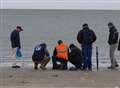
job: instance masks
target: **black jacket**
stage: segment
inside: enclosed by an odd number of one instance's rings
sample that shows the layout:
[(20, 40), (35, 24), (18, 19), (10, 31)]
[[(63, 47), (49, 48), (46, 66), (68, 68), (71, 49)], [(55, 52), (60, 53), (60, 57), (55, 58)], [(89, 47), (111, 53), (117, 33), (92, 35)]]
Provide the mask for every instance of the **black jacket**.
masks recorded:
[(92, 45), (92, 43), (96, 41), (96, 36), (93, 30), (92, 30), (88, 28), (85, 28), (83, 29), (78, 32), (77, 39), (78, 42), (83, 45)]
[(120, 51), (120, 40), (119, 38), (118, 50)]
[(78, 59), (82, 59), (82, 53), (80, 49), (76, 47), (70, 49), (71, 51), (69, 54), (69, 58), (72, 58), (77, 60)]
[(77, 47), (76, 46), (69, 49), (72, 51), (69, 53), (69, 59), (68, 60), (73, 64), (76, 66), (79, 65), (77, 66), (82, 66), (83, 61), (82, 54), (81, 50)]
[(10, 36), (10, 39), (12, 48), (16, 48), (17, 47), (21, 48), (20, 40), (20, 36), (18, 31), (16, 30), (12, 31), (12, 32)]
[(109, 35), (108, 44), (110, 45), (118, 43), (118, 41), (119, 33), (118, 33), (116, 28), (114, 27), (109, 30)]

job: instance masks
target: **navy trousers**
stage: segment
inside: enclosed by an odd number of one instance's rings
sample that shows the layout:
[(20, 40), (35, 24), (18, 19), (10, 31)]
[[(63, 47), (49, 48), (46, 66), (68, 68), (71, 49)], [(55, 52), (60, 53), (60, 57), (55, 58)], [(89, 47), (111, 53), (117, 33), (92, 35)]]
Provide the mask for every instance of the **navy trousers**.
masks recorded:
[(82, 47), (83, 61), (83, 69), (85, 70), (89, 69), (87, 70), (92, 70), (92, 59), (91, 61), (92, 55), (92, 45), (83, 45)]

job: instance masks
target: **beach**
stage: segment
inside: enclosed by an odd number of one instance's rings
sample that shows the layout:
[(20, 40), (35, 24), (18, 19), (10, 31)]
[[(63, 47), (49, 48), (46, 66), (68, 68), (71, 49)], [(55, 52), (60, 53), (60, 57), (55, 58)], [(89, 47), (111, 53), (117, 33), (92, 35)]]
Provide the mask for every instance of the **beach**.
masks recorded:
[[(50, 63), (47, 66), (47, 70), (44, 70), (44, 71), (39, 68), (38, 70), (34, 70), (33, 67), (33, 63), (31, 62), (24, 62), (24, 65), (21, 65), (21, 68), (15, 69), (11, 68), (12, 62), (8, 62), (8, 63), (5, 62), (0, 64), (0, 87), (3, 88), (38, 88), (120, 88), (120, 75), (119, 77), (120, 72), (120, 68), (118, 68), (114, 70), (107, 69), (107, 67), (110, 65), (105, 63), (104, 64), (100, 64), (98, 72), (95, 65), (95, 63), (93, 63), (93, 71), (81, 71), (79, 70), (75, 71), (71, 71), (67, 70), (67, 71), (56, 70), (52, 70), (52, 67)], [(69, 64), (68, 66), (70, 67), (71, 65)], [(20, 61), (19, 64), (20, 66)]]
[(98, 71), (94, 70), (92, 72), (78, 71), (63, 71), (53, 70), (50, 68), (49, 67), (46, 71), (38, 70), (34, 70), (31, 66), (18, 69), (13, 69), (9, 66), (4, 66), (0, 67), (0, 88), (120, 88), (120, 69), (114, 70), (109, 70), (106, 68), (102, 68)]

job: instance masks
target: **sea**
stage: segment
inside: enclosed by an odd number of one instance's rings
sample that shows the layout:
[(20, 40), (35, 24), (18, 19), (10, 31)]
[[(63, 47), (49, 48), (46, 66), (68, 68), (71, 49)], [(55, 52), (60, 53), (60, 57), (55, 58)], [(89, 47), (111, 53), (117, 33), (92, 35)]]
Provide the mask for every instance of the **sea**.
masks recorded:
[[(95, 58), (96, 58), (96, 47), (98, 47), (98, 53), (99, 53), (98, 57), (107, 60), (105, 59), (109, 59), (109, 46), (107, 42), (108, 40), (109, 32), (108, 25), (107, 27), (108, 22), (113, 22), (120, 34), (120, 11), (118, 10), (61, 10), (52, 10), (30, 9), (0, 9), (0, 59), (4, 59), (8, 58), (8, 60), (11, 56), (11, 49), (10, 36), (11, 32), (15, 29), (17, 25), (20, 25), (23, 29), (24, 31), (20, 33), (21, 42), (21, 46), (22, 46), (21, 50), (25, 59), (31, 60), (31, 57), (33, 53), (34, 47), (38, 44), (43, 43), (43, 42), (47, 44), (48, 49), (52, 57), (53, 50), (56, 45), (58, 40), (62, 40), (68, 45), (72, 43), (79, 47), (81, 50), (81, 46), (77, 41), (76, 37), (78, 33), (82, 28), (82, 26), (84, 23), (88, 23), (89, 27), (95, 32), (97, 36), (97, 40), (96, 41), (93, 45), (93, 53), (92, 57)], [(116, 58), (120, 59), (120, 52), (116, 50), (115, 54)]]

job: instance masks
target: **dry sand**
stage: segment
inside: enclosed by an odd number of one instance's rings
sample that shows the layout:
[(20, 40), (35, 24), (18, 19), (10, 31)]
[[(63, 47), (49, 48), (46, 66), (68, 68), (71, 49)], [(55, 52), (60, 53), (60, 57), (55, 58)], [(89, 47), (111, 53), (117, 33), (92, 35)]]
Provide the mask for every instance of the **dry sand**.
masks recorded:
[(96, 71), (91, 72), (75, 71), (56, 71), (58, 70), (52, 71), (54, 70), (49, 69), (45, 71), (39, 70), (34, 70), (34, 69), (30, 67), (26, 67), (18, 69), (13, 69), (9, 67), (5, 66), (7, 67), (0, 67), (0, 88), (120, 88), (120, 72), (118, 68), (118, 70), (114, 70), (102, 69), (98, 72)]

